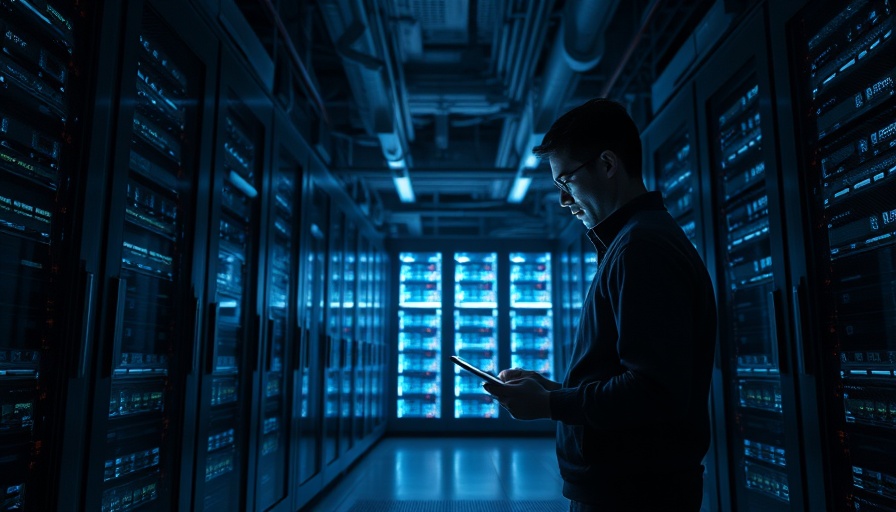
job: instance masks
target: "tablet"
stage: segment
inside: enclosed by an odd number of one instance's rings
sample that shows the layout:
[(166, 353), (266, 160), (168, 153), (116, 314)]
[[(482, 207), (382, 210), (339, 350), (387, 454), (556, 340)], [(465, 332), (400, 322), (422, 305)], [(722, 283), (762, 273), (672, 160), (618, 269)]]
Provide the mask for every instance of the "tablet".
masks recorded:
[(450, 359), (456, 364), (462, 368), (472, 373), (482, 379), (490, 383), (501, 385), (505, 384), (495, 376), (476, 367), (458, 356), (450, 356)]

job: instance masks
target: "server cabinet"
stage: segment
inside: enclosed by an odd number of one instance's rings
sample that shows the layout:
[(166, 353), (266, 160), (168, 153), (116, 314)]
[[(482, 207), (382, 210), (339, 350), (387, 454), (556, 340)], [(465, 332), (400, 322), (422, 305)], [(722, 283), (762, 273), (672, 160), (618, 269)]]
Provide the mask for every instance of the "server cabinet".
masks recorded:
[[(461, 252), (454, 254), (454, 353), (478, 367), (493, 374), (498, 374), (498, 346), (497, 253), (473, 253)], [(454, 371), (454, 401), (453, 414), (455, 418), (497, 418), (499, 405), (481, 389), (481, 379), (455, 366)]]
[(801, 342), (800, 376), (809, 391), (818, 391), (818, 400), (807, 399), (807, 427), (816, 416), (823, 439), (825, 474), (813, 475), (818, 494), (815, 501), (831, 510), (896, 511), (896, 319), (896, 162), (896, 86), (896, 43), (892, 34), (896, 21), (892, 2), (884, 0), (814, 3), (795, 15), (789, 25), (789, 63), (794, 81), (795, 109), (781, 114), (784, 122), (793, 124), (795, 152), (786, 154), (800, 171), (792, 176), (788, 198), (803, 205), (803, 222), (793, 227), (798, 239), (810, 240), (812, 244), (794, 244), (791, 248), (794, 271), (791, 292), (798, 318), (794, 331)]
[(291, 138), (292, 132), (284, 128), (285, 121), (279, 120), (272, 157), (276, 159), (270, 174), (270, 199), (268, 203), (267, 286), (265, 292), (265, 334), (261, 351), (261, 395), (255, 412), (260, 418), (256, 425), (254, 449), (257, 453), (255, 478), (256, 510), (268, 510), (275, 506), (289, 509), (289, 475), (293, 440), (291, 428), (294, 384), (298, 344), (298, 308), (295, 302), (298, 294), (298, 254), (302, 205), (300, 197), (304, 173), (300, 158), (293, 149), (297, 141)]
[(398, 365), (397, 378), (397, 418), (441, 418), (441, 405), (442, 283), (442, 253), (415, 253), (407, 252), (399, 255), (398, 339), (397, 350)]
[(370, 384), (371, 368), (370, 364), (371, 344), (371, 330), (373, 310), (372, 305), (373, 268), (372, 263), (373, 258), (371, 244), (367, 239), (362, 237), (359, 241), (358, 252), (358, 280), (356, 305), (357, 315), (357, 328), (356, 332), (357, 346), (354, 362), (355, 371), (353, 380), (354, 394), (354, 401), (352, 417), (353, 426), (352, 431), (356, 442), (372, 431), (368, 416), (370, 408)]
[[(81, 452), (88, 369), (89, 341), (94, 330), (97, 256), (79, 269), (81, 241), (93, 237), (81, 234), (76, 227), (84, 219), (81, 195), (88, 176), (81, 156), (91, 141), (84, 121), (90, 114), (87, 85), (95, 80), (89, 53), (99, 32), (93, 21), (101, 19), (94, 6), (78, 7), (62, 2), (0, 2), (0, 139), (0, 341), (0, 508), (7, 510), (55, 508), (61, 492), (74, 496), (79, 492), (78, 483), (61, 482), (62, 469), (68, 460), (62, 450), (73, 445), (78, 459)], [(82, 476), (79, 468), (73, 476), (78, 479)], [(94, 208), (94, 219), (102, 214)], [(91, 173), (94, 181), (101, 173)]]
[[(701, 142), (697, 134), (697, 123), (693, 83), (687, 83), (654, 119), (643, 134), (644, 160), (644, 178), (650, 188), (654, 188), (662, 193), (666, 207), (701, 255), (706, 260), (704, 234), (712, 231), (712, 226), (704, 223), (705, 216), (701, 201), (701, 176), (697, 154), (701, 153)], [(703, 510), (718, 510), (720, 506), (720, 496), (726, 496), (730, 492), (726, 483), (720, 491), (717, 471), (726, 463), (717, 459), (716, 446), (725, 446), (724, 414), (717, 418), (715, 412), (723, 410), (725, 393), (719, 348), (716, 346), (716, 356), (710, 400), (712, 419), (712, 435), (710, 447), (703, 463), (705, 467)]]
[(560, 381), (565, 375), (570, 363), (576, 331), (583, 304), (583, 298), (586, 291), (584, 287), (589, 286), (591, 282), (585, 280), (582, 248), (589, 243), (583, 241), (584, 236), (576, 236), (560, 253), (561, 264), (556, 270), (559, 274), (560, 292), (559, 290), (560, 302), (558, 330), (559, 334), (554, 339), (556, 379)]
[(697, 159), (699, 148), (696, 132), (696, 122), (693, 98), (693, 85), (688, 85), (683, 88), (664, 110), (657, 115), (645, 131), (643, 137), (645, 157), (644, 178), (646, 182), (662, 193), (666, 208), (701, 254), (703, 254), (703, 224), (698, 225), (699, 216), (698, 203), (700, 195)]
[(389, 260), (385, 252), (378, 248), (374, 253), (374, 270), (373, 279), (375, 284), (373, 302), (375, 310), (372, 327), (374, 344), (372, 360), (371, 410), (372, 428), (377, 428), (384, 424), (386, 412), (386, 384), (390, 379), (388, 371), (389, 349), (387, 342), (388, 325), (386, 321), (387, 316), (392, 310), (387, 299), (388, 281), (389, 274), (388, 269)]
[(329, 244), (327, 255), (326, 307), (325, 311), (326, 327), (326, 369), (324, 423), (324, 438), (323, 451), (325, 468), (336, 462), (340, 452), (342, 380), (344, 362), (345, 344), (342, 331), (342, 306), (344, 290), (344, 245), (345, 215), (333, 200), (330, 204), (329, 221)]
[(571, 244), (561, 249), (559, 256), (560, 264), (556, 270), (557, 274), (554, 281), (559, 284), (559, 294), (560, 298), (559, 305), (560, 310), (559, 319), (559, 325), (554, 328), (558, 334), (555, 346), (555, 375), (565, 375), (568, 365), (568, 356), (570, 352), (571, 334), (573, 327), (572, 284), (572, 278), (570, 274)]
[(725, 431), (729, 433), (724, 450), (733, 507), (738, 510), (780, 510), (805, 508), (799, 424), (784, 292), (787, 283), (782, 210), (774, 115), (769, 98), (775, 97), (770, 80), (763, 8), (759, 6), (696, 76), (697, 109), (707, 150), (702, 152), (704, 204), (714, 206), (705, 209), (704, 224), (715, 228), (713, 251), (706, 250), (719, 304), (720, 372), (725, 394)]
[(301, 258), (303, 262), (301, 269), (302, 283), (300, 297), (301, 334), (299, 350), (299, 372), (295, 389), (297, 405), (294, 413), (296, 477), (292, 481), (295, 492), (294, 509), (300, 507), (314, 496), (323, 486), (322, 466), (323, 462), (324, 426), (325, 368), (327, 343), (326, 326), (324, 322), (327, 274), (326, 269), (329, 226), (329, 198), (309, 173), (303, 192), (303, 222)]
[(260, 262), (260, 248), (265, 246), (267, 231), (261, 229), (261, 207), (269, 196), (264, 186), (268, 177), (266, 160), (270, 118), (267, 101), (254, 83), (249, 80), (229, 54), (222, 53), (221, 73), (218, 78), (217, 118), (210, 209), (206, 318), (207, 341), (203, 361), (203, 375), (199, 397), (193, 508), (197, 510), (240, 510), (253, 501), (247, 482), (253, 482), (254, 454), (249, 450), (253, 429), (250, 421), (253, 397), (258, 396), (259, 340), (261, 333), (261, 283), (266, 283)]
[(160, 5), (135, 1), (127, 6), (119, 100), (118, 133), (111, 170), (110, 212), (105, 243), (104, 297), (100, 327), (100, 348), (94, 378), (94, 403), (90, 430), (85, 509), (129, 510), (142, 506), (173, 508), (181, 507), (180, 496), (189, 495), (180, 476), (192, 473), (191, 457), (184, 457), (190, 437), (182, 435), (191, 420), (185, 406), (195, 388), (196, 305), (202, 290), (202, 265), (197, 256), (204, 254), (204, 213), (196, 206), (205, 200), (200, 185), (208, 159), (209, 112), (206, 101), (213, 94), (212, 81), (217, 56), (214, 44), (190, 9), (181, 12), (178, 21)]
[(546, 378), (555, 380), (553, 362), (553, 298), (551, 290), (551, 253), (514, 252), (509, 254), (510, 272), (510, 298), (509, 302), (510, 332), (510, 367), (530, 369), (540, 373)]
[(498, 251), (488, 244), (466, 244), (448, 241), (441, 244), (407, 243), (407, 252), (398, 247), (395, 256), (400, 271), (393, 282), (398, 294), (397, 328), (392, 339), (398, 349), (392, 361), (395, 366), (391, 411), (396, 421), (389, 428), (397, 432), (517, 431), (546, 432), (550, 427), (549, 422), (519, 422), (514, 420), (482, 389), (481, 381), (454, 365), (448, 356), (455, 353), (494, 374), (502, 368), (521, 367), (539, 371), (549, 378), (554, 375), (553, 341), (554, 323), (551, 278), (550, 252), (509, 251), (505, 249), (526, 248), (539, 244), (519, 243)]
[(342, 258), (343, 268), (341, 273), (342, 277), (343, 294), (342, 299), (334, 313), (341, 317), (340, 339), (344, 350), (341, 358), (340, 401), (340, 418), (339, 439), (340, 453), (345, 453), (353, 447), (355, 440), (352, 431), (354, 424), (353, 418), (354, 396), (356, 389), (354, 389), (354, 374), (357, 367), (356, 360), (359, 347), (355, 330), (357, 313), (356, 302), (358, 280), (357, 275), (357, 249), (359, 237), (358, 228), (354, 222), (347, 219), (346, 222)]

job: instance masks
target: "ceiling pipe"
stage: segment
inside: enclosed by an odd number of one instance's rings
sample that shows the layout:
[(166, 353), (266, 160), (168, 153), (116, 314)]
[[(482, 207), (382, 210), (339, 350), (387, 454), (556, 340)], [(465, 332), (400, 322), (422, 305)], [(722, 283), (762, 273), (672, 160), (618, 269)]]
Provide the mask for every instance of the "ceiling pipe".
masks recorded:
[[(398, 30), (391, 30), (387, 31), (379, 10), (373, 9), (373, 16), (377, 29), (377, 34), (380, 40), (390, 82), (396, 105), (398, 119), (402, 120), (401, 125), (407, 141), (415, 141), (415, 131), (408, 101), (408, 94), (403, 67), (400, 62), (393, 64), (393, 54), (389, 52), (390, 47), (398, 49), (400, 45), (398, 38)], [(393, 2), (382, 7), (386, 12), (388, 16), (398, 12)], [(379, 6), (378, 1), (374, 4)]]
[(540, 22), (539, 17), (544, 0), (527, 1), (528, 5), (521, 33), (521, 38), (512, 48), (513, 51), (511, 65), (508, 78), (505, 82), (506, 92), (511, 100), (517, 100), (512, 95), (515, 84), (521, 77), (524, 62), (527, 57), (527, 52), (531, 52), (530, 46), (533, 41), (533, 35), (536, 25)]
[(393, 172), (396, 189), (403, 201), (409, 202), (415, 200), (407, 168), (411, 165), (408, 149), (408, 129), (402, 107), (405, 103), (396, 85), (395, 74), (388, 39), (376, 8), (370, 9), (364, 0), (323, 0), (319, 3), (326, 27), (337, 47), (366, 131), (378, 138), (384, 156)]
[(535, 10), (533, 24), (526, 40), (526, 45), (522, 55), (519, 71), (514, 74), (509, 90), (509, 96), (514, 101), (521, 101), (527, 89), (526, 86), (531, 83), (532, 68), (537, 61), (539, 54), (538, 49), (542, 48), (547, 31), (549, 14), (553, 7), (553, 0), (544, 0), (539, 2)]
[(506, 24), (502, 23), (504, 21), (506, 2), (498, 2), (496, 5), (496, 13), (493, 34), (492, 48), (496, 49), (494, 53), (497, 57), (490, 59), (489, 76), (494, 75), (499, 68), (498, 65), (502, 59), (502, 55), (505, 49), (506, 39)]
[(563, 12), (562, 23), (552, 47), (552, 52), (546, 66), (538, 96), (539, 98), (533, 118), (534, 122), (533, 133), (544, 134), (560, 113), (563, 106), (574, 90), (580, 74), (588, 71), (593, 68), (602, 60), (605, 49), (604, 33), (618, 6), (620, 0), (570, 0), (566, 5)]
[[(521, 33), (521, 37), (512, 39), (508, 50), (509, 58), (506, 64), (506, 72), (502, 77), (505, 90), (505, 96), (512, 104), (521, 101), (522, 93), (518, 91), (517, 85), (529, 81), (521, 74), (525, 71), (522, 62), (527, 59), (537, 60), (537, 55), (533, 56), (538, 46), (531, 46), (535, 40), (535, 27), (540, 25), (539, 31), (546, 31), (547, 17), (541, 18), (541, 13), (550, 10), (548, 4), (552, 4), (552, 0), (540, 0), (536, 2), (529, 2), (525, 18), (522, 22), (517, 18), (513, 18), (514, 34)], [(525, 129), (526, 123), (518, 118), (509, 117), (504, 121), (501, 135), (499, 139), (495, 163), (496, 167), (509, 167), (515, 165), (516, 149), (518, 145), (516, 139), (521, 130)], [(530, 55), (526, 55), (527, 50)]]
[(267, 12), (268, 15), (274, 22), (278, 32), (286, 47), (291, 62), (299, 73), (300, 80), (306, 91), (311, 97), (312, 103), (316, 111), (327, 124), (329, 124), (329, 118), (322, 98), (296, 49), (288, 32), (278, 12), (270, 0), (259, 0), (260, 3)]
[(578, 83), (579, 74), (590, 70), (602, 60), (605, 49), (604, 33), (621, 0), (568, 0), (563, 10), (561, 23), (545, 68), (537, 98), (533, 102), (527, 123), (521, 123), (521, 131), (516, 133), (514, 139), (514, 154), (517, 158), (517, 173), (507, 198), (508, 202), (521, 202), (525, 196), (528, 184), (532, 180), (529, 171), (532, 167), (529, 157), (533, 146), (541, 142), (542, 138), (558, 115)]
[(606, 97), (612, 89), (638, 45), (644, 33), (646, 32), (651, 21), (657, 11), (660, 4), (660, 0), (654, 0), (649, 7), (646, 15), (638, 31), (633, 38), (621, 60), (608, 81), (604, 85), (600, 94), (601, 97)]

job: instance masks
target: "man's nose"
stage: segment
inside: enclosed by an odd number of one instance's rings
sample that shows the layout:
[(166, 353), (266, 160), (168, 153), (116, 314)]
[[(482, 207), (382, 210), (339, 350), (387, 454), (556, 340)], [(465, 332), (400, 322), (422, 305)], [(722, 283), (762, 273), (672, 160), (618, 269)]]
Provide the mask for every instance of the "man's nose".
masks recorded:
[(559, 202), (561, 206), (566, 207), (574, 203), (572, 196), (564, 190), (560, 190)]

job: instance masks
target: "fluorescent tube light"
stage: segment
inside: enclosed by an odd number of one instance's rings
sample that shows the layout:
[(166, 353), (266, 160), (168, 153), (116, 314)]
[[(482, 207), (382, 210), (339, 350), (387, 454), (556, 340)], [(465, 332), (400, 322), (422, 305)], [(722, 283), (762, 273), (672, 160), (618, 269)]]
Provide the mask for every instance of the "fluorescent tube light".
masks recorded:
[(530, 177), (522, 177), (518, 176), (515, 179), (507, 199), (508, 203), (521, 203), (527, 192), (532, 180)]
[(408, 203), (415, 201), (415, 197), (409, 176), (393, 176), (393, 181), (401, 202)]
[(524, 164), (525, 167), (530, 168), (534, 168), (538, 166), (538, 159), (535, 155), (530, 153), (526, 158)]

